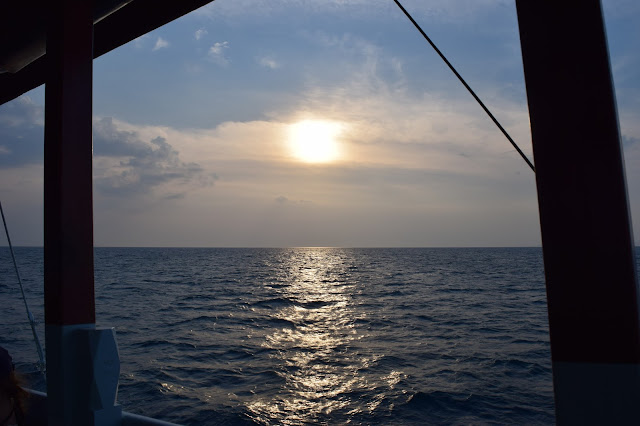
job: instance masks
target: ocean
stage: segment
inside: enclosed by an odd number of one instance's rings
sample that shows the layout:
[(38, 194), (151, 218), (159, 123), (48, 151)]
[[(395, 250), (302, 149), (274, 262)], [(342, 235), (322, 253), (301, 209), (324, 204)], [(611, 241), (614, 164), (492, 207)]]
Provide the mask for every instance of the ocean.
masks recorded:
[[(244, 424), (272, 425), (333, 424), (375, 425), (462, 424), (549, 424), (555, 421), (542, 256), (540, 248), (386, 248), (374, 249), (312, 248), (257, 249), (197, 248), (95, 248), (96, 325), (116, 327), (121, 363), (119, 402), (126, 411), (187, 425)], [(12, 353), (17, 367), (37, 389), (44, 386), (35, 369), (37, 357), (8, 249), (0, 247), (0, 344)], [(43, 321), (43, 249), (18, 247), (15, 251), (29, 304), (37, 320)], [(44, 343), (43, 324), (38, 329)]]

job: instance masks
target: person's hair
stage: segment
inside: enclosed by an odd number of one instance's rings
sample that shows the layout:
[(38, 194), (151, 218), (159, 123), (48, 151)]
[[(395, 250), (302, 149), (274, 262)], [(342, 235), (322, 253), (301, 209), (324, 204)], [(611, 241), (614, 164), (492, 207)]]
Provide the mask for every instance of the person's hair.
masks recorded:
[(17, 424), (21, 424), (20, 419), (24, 418), (27, 407), (27, 401), (29, 397), (29, 393), (24, 390), (25, 381), (22, 376), (14, 371), (11, 371), (8, 377), (0, 383), (0, 391), (10, 398), (14, 399), (16, 419), (20, 422)]

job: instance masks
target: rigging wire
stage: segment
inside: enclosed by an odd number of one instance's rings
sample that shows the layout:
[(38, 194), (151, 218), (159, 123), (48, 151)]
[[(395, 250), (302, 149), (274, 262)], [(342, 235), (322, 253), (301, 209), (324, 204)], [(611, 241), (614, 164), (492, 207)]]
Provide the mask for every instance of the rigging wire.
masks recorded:
[(529, 166), (535, 174), (535, 168), (529, 159), (519, 147), (490, 111), (454, 67), (423, 30), (420, 26), (398, 0), (393, 0), (397, 5), (418, 30), (455, 75), (484, 110), (524, 160)]
[(38, 368), (45, 378), (46, 381), (45, 364), (43, 352), (35, 326), (36, 326), (36, 322), (29, 308), (25, 295), (21, 278), (19, 272), (11, 242), (8, 229), (1, 202), (0, 203), (0, 210), (9, 247), (15, 270), (19, 284), (22, 296), (34, 339), (39, 357)]

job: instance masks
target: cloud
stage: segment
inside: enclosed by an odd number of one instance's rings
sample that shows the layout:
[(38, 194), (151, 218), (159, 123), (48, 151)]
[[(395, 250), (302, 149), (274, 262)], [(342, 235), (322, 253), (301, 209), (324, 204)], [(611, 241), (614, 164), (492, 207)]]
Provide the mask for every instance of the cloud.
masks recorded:
[(281, 196), (276, 197), (274, 201), (278, 204), (281, 205), (286, 205), (284, 204), (293, 205), (311, 206), (315, 203), (311, 202), (313, 201), (301, 199), (299, 200), (290, 200), (290, 199), (286, 197), (281, 195)]
[[(374, 163), (398, 166), (446, 170), (458, 173), (491, 176), (521, 165), (526, 165), (470, 96), (448, 74), (444, 77), (453, 82), (456, 90), (452, 96), (449, 84), (441, 86), (437, 83), (423, 86), (413, 86), (411, 75), (405, 75), (404, 63), (379, 45), (354, 34), (331, 35), (319, 31), (304, 35), (319, 46), (335, 52), (336, 60), (331, 61), (331, 69), (321, 68), (333, 78), (331, 82), (323, 81), (315, 71), (308, 79), (307, 90), (289, 110), (281, 110), (272, 116), (277, 119), (294, 121), (315, 116), (348, 124), (342, 139), (348, 146), (349, 157), (366, 164)], [(523, 150), (531, 156), (529, 120), (525, 97), (513, 99), (495, 96), (484, 100)], [(504, 83), (499, 82), (487, 88), (480, 87), (479, 93), (499, 93)], [(508, 168), (494, 166), (498, 163), (509, 164)]]
[(147, 142), (142, 139), (138, 132), (119, 128), (112, 118), (106, 117), (97, 120), (94, 124), (94, 152), (95, 156), (94, 181), (96, 190), (102, 194), (123, 196), (148, 194), (159, 188), (163, 188), (164, 198), (174, 199), (182, 196), (191, 188), (211, 185), (218, 177), (213, 173), (207, 173), (198, 163), (182, 161), (179, 152), (162, 136), (156, 136)]
[(217, 42), (209, 48), (208, 53), (208, 58), (219, 65), (227, 65), (230, 61), (224, 56), (224, 51), (229, 48), (229, 44), (226, 40), (222, 42)]
[(257, 59), (258, 64), (264, 67), (271, 69), (275, 69), (280, 68), (280, 64), (274, 59), (271, 57), (265, 56), (267, 57), (261, 57)]
[(303, 36), (311, 43), (322, 49), (332, 58), (331, 69), (327, 70), (334, 78), (339, 78), (351, 85), (359, 84), (362, 90), (367, 90), (373, 92), (380, 90), (393, 90), (407, 87), (407, 81), (403, 69), (403, 61), (391, 52), (387, 52), (380, 46), (360, 36), (348, 33), (337, 35), (331, 34), (321, 31), (303, 32)]
[(145, 44), (145, 41), (150, 37), (149, 34), (145, 34), (143, 35), (138, 37), (131, 41), (132, 45), (132, 46), (138, 49), (142, 48)]
[(194, 34), (194, 38), (197, 40), (199, 40), (209, 33), (208, 32), (206, 29), (203, 28), (197, 29)]
[(152, 151), (152, 147), (141, 140), (135, 131), (119, 130), (111, 117), (102, 117), (104, 118), (95, 119), (93, 125), (94, 155), (99, 156), (121, 157), (130, 156), (148, 156)]
[[(391, 19), (405, 19), (398, 7), (391, 2), (384, 0), (282, 0), (278, 1), (268, 0), (236, 0), (232, 2), (212, 2), (194, 12), (198, 15), (205, 16), (213, 20), (232, 17), (236, 19), (264, 19), (265, 15), (272, 19), (295, 15), (297, 20), (320, 14), (327, 14), (340, 16), (349, 15), (356, 15), (361, 17), (380, 18), (388, 22)], [(433, 17), (439, 21), (468, 21), (490, 9), (504, 8), (513, 4), (507, 0), (433, 0), (428, 2), (411, 1), (404, 5), (416, 18)], [(634, 0), (616, 0), (629, 3)]]
[(44, 142), (44, 106), (36, 104), (29, 96), (22, 96), (0, 106), (0, 148), (0, 167), (14, 167), (29, 164), (37, 164), (43, 162)]
[(189, 74), (194, 75), (201, 74), (204, 70), (204, 69), (200, 64), (192, 63), (186, 63), (184, 66), (185, 71)]
[(168, 195), (163, 198), (166, 200), (180, 200), (185, 198), (185, 194), (184, 193), (180, 193), (178, 194), (174, 194)]
[[(293, 110), (350, 122), (343, 139), (350, 157), (342, 163), (313, 166), (296, 162), (287, 154), (285, 141), (288, 125), (297, 119), (296, 112), (284, 111), (267, 121), (226, 122), (210, 129), (191, 129), (137, 125), (106, 117), (94, 120), (94, 180), (96, 207), (96, 240), (98, 244), (165, 245), (371, 245), (382, 239), (388, 244), (403, 244), (405, 236), (418, 244), (444, 244), (449, 237), (445, 231), (456, 232), (461, 225), (470, 236), (476, 229), (466, 223), (482, 223), (487, 235), (500, 234), (502, 224), (487, 224), (485, 218), (497, 216), (498, 207), (507, 211), (531, 211), (535, 219), (535, 195), (532, 176), (526, 175), (504, 178), (505, 170), (477, 160), (478, 151), (472, 159), (461, 158), (456, 150), (464, 148), (464, 138), (457, 139), (458, 119), (468, 124), (469, 116), (463, 105), (462, 114), (451, 116), (451, 104), (439, 109), (436, 97), (413, 99), (409, 94), (386, 89), (376, 93), (366, 90), (369, 85), (346, 85), (330, 91), (315, 90), (304, 94)], [(449, 242), (459, 244), (482, 240), (486, 235), (474, 235), (468, 240)], [(483, 139), (488, 131), (477, 127), (473, 137)], [(433, 119), (442, 127), (435, 137), (431, 133)], [(436, 240), (429, 229), (438, 229), (442, 237)], [(445, 145), (447, 138), (455, 140), (454, 149)], [(425, 226), (434, 221), (438, 218), (438, 226)], [(497, 169), (487, 178), (487, 169)], [(398, 217), (397, 221), (389, 223), (388, 217)], [(467, 214), (471, 209), (482, 214)], [(329, 105), (317, 103), (328, 99)]]
[(169, 46), (169, 42), (165, 40), (161, 37), (158, 37), (152, 51), (156, 51), (163, 48), (167, 48)]
[(621, 138), (623, 146), (631, 147), (633, 145), (637, 144), (640, 140), (639, 138), (634, 137), (626, 135), (623, 134)]
[(44, 126), (44, 107), (35, 103), (29, 96), (22, 96), (12, 101), (1, 106), (0, 107), (0, 126), (17, 127), (24, 125), (31, 126)]

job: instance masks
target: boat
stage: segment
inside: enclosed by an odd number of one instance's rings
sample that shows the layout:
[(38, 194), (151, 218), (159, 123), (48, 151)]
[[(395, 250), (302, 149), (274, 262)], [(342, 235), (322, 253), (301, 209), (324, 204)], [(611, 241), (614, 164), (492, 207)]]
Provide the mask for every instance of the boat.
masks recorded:
[[(516, 0), (533, 143), (548, 304), (556, 418), (558, 424), (640, 424), (640, 321), (637, 273), (619, 129), (602, 11), (601, 0), (574, 2), (544, 2), (533, 0)], [(160, 421), (122, 412), (116, 398), (120, 362), (113, 328), (96, 328), (93, 271), (92, 149), (92, 60), (211, 1), (207, 0), (156, 1), (148, 0), (62, 0), (56, 1), (26, 0), (4, 3), (0, 17), (0, 69), (0, 105), (46, 83), (45, 126), (45, 306), (47, 369), (46, 419), (43, 415), (39, 424), (70, 425), (167, 424)], [(35, 394), (43, 404), (45, 394)]]

